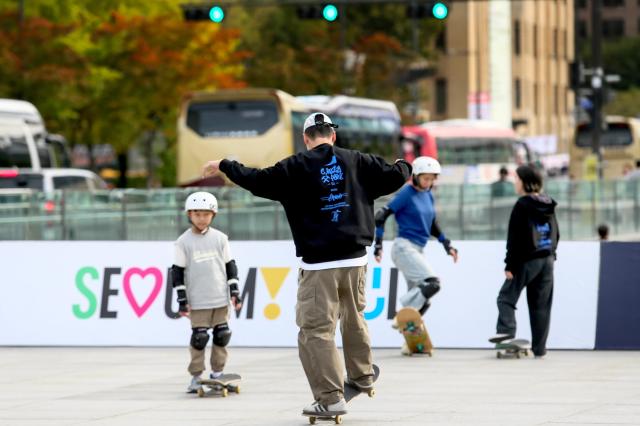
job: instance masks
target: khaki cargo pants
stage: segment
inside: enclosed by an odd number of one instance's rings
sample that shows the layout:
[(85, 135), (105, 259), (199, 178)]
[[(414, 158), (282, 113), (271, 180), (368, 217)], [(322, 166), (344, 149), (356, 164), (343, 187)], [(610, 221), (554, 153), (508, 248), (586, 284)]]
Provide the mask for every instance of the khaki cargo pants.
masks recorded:
[[(216, 325), (224, 323), (228, 321), (228, 306), (211, 309), (192, 310), (190, 313), (191, 328), (202, 327), (212, 328)], [(201, 350), (194, 349), (190, 344), (189, 348), (191, 357), (191, 361), (188, 367), (189, 373), (194, 376), (199, 376), (205, 369), (205, 349)], [(210, 363), (212, 370), (218, 372), (223, 371), (227, 358), (227, 351), (225, 347), (216, 346), (212, 344)]]
[(335, 342), (335, 332), (338, 318), (340, 322), (346, 371), (351, 380), (364, 386), (371, 385), (373, 376), (372, 359), (368, 330), (363, 312), (366, 306), (365, 293), (366, 266), (316, 270), (300, 270), (298, 280), (299, 284), (296, 309), (296, 322), (299, 328), (298, 341), (299, 356), (315, 400), (323, 404), (332, 404), (337, 402), (343, 397), (344, 389), (343, 368)]

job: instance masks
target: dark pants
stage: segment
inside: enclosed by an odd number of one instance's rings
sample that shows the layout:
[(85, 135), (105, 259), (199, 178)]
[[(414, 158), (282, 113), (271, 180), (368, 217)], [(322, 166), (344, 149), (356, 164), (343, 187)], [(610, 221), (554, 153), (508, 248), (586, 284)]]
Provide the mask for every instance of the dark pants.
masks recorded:
[(512, 271), (515, 277), (511, 280), (506, 280), (501, 289), (497, 299), (499, 314), (497, 324), (497, 333), (516, 335), (516, 326), (515, 309), (522, 290), (527, 286), (527, 299), (532, 337), (532, 350), (535, 355), (544, 355), (546, 351), (546, 343), (549, 331), (553, 291), (553, 278), (554, 256), (530, 260), (524, 263), (518, 271)]

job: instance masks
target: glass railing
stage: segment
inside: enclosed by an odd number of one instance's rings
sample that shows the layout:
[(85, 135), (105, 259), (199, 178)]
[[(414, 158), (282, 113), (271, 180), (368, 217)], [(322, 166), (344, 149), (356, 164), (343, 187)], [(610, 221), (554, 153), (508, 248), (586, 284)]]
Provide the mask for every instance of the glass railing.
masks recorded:
[[(198, 189), (171, 189), (143, 190), (131, 189), (89, 192), (69, 191), (57, 191), (51, 194), (26, 190), (17, 190), (7, 193), (0, 189), (0, 240), (175, 240), (189, 225), (182, 207), (188, 194)], [(625, 181), (584, 182), (548, 181), (545, 191), (557, 201), (557, 214), (562, 240), (595, 240), (597, 226), (603, 222), (609, 225), (612, 236), (640, 235), (640, 180)], [(508, 220), (517, 196), (493, 197), (490, 185), (439, 185), (434, 192), (440, 225), (449, 238), (471, 240), (477, 239), (502, 240), (506, 238)], [(252, 196), (249, 192), (238, 188), (201, 188), (215, 194), (219, 203), (219, 212), (212, 225), (234, 240), (255, 240), (292, 239), (283, 208), (279, 203)], [(385, 238), (395, 238), (396, 228), (394, 220), (387, 220)], [(376, 200), (376, 209), (388, 202), (390, 196)]]

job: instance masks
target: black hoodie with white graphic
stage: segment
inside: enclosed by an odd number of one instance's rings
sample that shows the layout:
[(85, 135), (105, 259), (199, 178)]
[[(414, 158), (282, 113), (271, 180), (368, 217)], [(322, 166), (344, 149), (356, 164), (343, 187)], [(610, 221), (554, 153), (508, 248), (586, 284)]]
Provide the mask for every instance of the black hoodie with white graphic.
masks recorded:
[(511, 213), (508, 230), (506, 262), (505, 270), (513, 272), (519, 270), (523, 263), (532, 259), (546, 257), (551, 255), (555, 256), (560, 235), (555, 213), (556, 201), (546, 195), (525, 195), (518, 199)]

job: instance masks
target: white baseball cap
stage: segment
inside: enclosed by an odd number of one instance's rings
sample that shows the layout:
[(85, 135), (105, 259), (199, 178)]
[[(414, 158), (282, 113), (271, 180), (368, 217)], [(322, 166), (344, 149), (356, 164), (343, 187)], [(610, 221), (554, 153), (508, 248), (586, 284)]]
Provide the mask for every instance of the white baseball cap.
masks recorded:
[(325, 114), (318, 112), (314, 112), (308, 116), (305, 120), (303, 127), (303, 131), (305, 131), (309, 128), (313, 126), (325, 126), (334, 128), (338, 128), (338, 125), (332, 123), (331, 119)]

